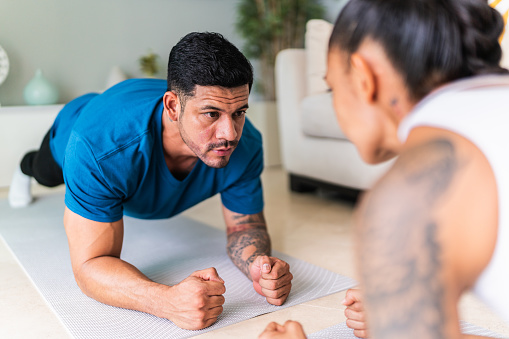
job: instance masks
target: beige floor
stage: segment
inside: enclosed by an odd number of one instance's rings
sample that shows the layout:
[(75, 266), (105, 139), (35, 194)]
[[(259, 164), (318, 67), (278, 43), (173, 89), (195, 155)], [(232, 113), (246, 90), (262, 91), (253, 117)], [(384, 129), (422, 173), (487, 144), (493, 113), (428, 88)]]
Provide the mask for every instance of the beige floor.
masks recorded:
[[(352, 252), (352, 204), (343, 201), (332, 193), (322, 192), (315, 194), (296, 194), (288, 192), (286, 173), (279, 168), (268, 168), (263, 175), (266, 205), (265, 212), (274, 249), (341, 274), (355, 277)], [(66, 330), (33, 286), (4, 243), (0, 241), (0, 338), (69, 338)], [(307, 333), (312, 333), (345, 320), (343, 313), (344, 309), (340, 304), (344, 296), (343, 292), (262, 316), (198, 336), (201, 338), (256, 338), (270, 321), (283, 322), (288, 319), (301, 321)], [(509, 328), (471, 295), (466, 295), (460, 305), (462, 319), (505, 335), (509, 336)], [(224, 230), (219, 198), (214, 197), (185, 212), (187, 216)], [(49, 190), (36, 186), (33, 191), (39, 194), (51, 194), (56, 190)], [(5, 198), (8, 192), (0, 189), (0, 198)]]

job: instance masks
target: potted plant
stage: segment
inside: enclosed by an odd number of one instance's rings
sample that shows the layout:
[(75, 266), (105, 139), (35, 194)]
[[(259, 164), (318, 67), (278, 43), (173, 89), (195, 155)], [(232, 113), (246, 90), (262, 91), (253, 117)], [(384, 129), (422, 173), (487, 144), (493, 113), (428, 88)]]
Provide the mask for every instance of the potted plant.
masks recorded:
[(159, 71), (159, 66), (157, 61), (158, 61), (159, 56), (151, 51), (150, 51), (145, 55), (141, 56), (138, 61), (139, 61), (139, 63), (140, 69), (145, 76), (149, 78), (154, 78)]
[(248, 58), (260, 60), (260, 80), (255, 85), (255, 90), (260, 93), (263, 101), (249, 102), (249, 119), (259, 130), (263, 134), (264, 150), (264, 160), (265, 166), (277, 166), (281, 164), (280, 153), (278, 124), (275, 89), (274, 71), (276, 55), (280, 51), (287, 48), (300, 48), (304, 46), (305, 28), (308, 20), (323, 17), (325, 11), (319, 0), (240, 0), (238, 6), (238, 15), (236, 23), (236, 28), (245, 41), (243, 51)]
[(260, 64), (261, 82), (256, 84), (256, 90), (267, 100), (271, 101), (275, 100), (274, 68), (276, 55), (280, 51), (287, 48), (303, 48), (306, 22), (311, 19), (323, 18), (325, 10), (319, 0), (240, 0), (238, 7), (238, 17), (236, 23), (236, 27), (241, 36), (245, 39), (244, 52), (247, 57), (259, 60)]

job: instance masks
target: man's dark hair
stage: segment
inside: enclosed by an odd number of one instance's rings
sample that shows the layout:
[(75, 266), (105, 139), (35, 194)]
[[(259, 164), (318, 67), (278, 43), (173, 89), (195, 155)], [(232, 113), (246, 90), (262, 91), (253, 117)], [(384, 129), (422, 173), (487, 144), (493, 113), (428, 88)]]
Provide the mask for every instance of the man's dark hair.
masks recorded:
[(413, 99), (420, 100), (434, 89), (443, 84), (462, 78), (481, 74), (504, 73), (508, 71), (499, 66), (502, 53), (498, 40), (504, 28), (503, 19), (499, 13), (488, 5), (486, 0), (350, 0), (337, 19), (329, 44), (329, 48), (338, 48), (350, 55), (355, 53), (364, 39), (369, 38), (381, 44), (393, 65), (403, 77)]
[(245, 56), (231, 43), (220, 34), (208, 32), (194, 32), (186, 35), (173, 47), (169, 55), (167, 79), (167, 85), (168, 91), (172, 91), (178, 95), (181, 101), (183, 111), (186, 98), (193, 96), (196, 85), (205, 86), (219, 86), (227, 88), (233, 88), (248, 84), (251, 91), (253, 80), (253, 70), (252, 66)]

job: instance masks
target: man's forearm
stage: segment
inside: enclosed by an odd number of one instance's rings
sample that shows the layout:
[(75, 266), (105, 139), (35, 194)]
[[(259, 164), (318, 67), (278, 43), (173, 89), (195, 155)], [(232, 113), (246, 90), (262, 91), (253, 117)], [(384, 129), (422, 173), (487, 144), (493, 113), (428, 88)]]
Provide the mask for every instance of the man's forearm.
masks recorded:
[(134, 266), (118, 258), (109, 256), (104, 256), (89, 260), (81, 266), (79, 272), (75, 272), (76, 280), (79, 286), (84, 293), (90, 297), (108, 305), (135, 310), (152, 314), (158, 316), (164, 316), (160, 314), (161, 306), (156, 304), (162, 299), (157, 297), (168, 293), (170, 287), (165, 285), (159, 284), (152, 281), (144, 275)]
[(254, 290), (265, 298), (268, 303), (279, 306), (283, 304), (290, 293), (293, 276), (290, 272), (290, 266), (285, 262), (277, 258), (271, 256), (271, 244), (267, 229), (263, 211), (256, 214), (249, 215), (234, 213), (223, 206), (223, 210), (227, 227), (227, 233), (228, 239), (227, 250), (228, 254), (235, 265), (252, 281)]
[(271, 252), (271, 247), (270, 238), (267, 232), (265, 221), (262, 213), (252, 215), (242, 215), (240, 214), (235, 216), (235, 226), (228, 228), (228, 238), (227, 251), (229, 256), (235, 265), (248, 277), (252, 279), (249, 268), (257, 256), (270, 256)]
[(157, 283), (150, 280), (132, 265), (116, 257), (108, 256), (102, 256), (88, 261), (82, 266), (77, 279), (83, 292), (95, 299), (109, 305), (145, 312), (159, 317), (168, 319), (181, 328), (191, 330), (198, 330), (212, 325), (223, 310), (222, 306), (225, 300), (223, 296), (225, 291), (224, 282), (218, 275), (214, 267), (194, 272), (181, 282), (172, 286)]

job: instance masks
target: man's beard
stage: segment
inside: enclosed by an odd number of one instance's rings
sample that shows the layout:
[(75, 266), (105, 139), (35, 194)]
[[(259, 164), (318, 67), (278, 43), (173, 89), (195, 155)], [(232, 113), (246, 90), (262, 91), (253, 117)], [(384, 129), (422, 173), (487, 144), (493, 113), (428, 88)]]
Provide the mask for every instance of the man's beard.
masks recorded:
[(225, 140), (220, 142), (214, 143), (207, 145), (206, 152), (201, 152), (200, 148), (196, 144), (192, 142), (188, 136), (180, 123), (179, 124), (179, 132), (181, 137), (184, 142), (199, 159), (208, 166), (214, 168), (223, 168), (228, 165), (231, 155), (228, 157), (220, 157), (215, 161), (211, 161), (207, 156), (208, 153), (215, 149), (220, 148), (226, 148), (231, 147), (235, 148), (238, 144), (238, 140), (231, 141)]

